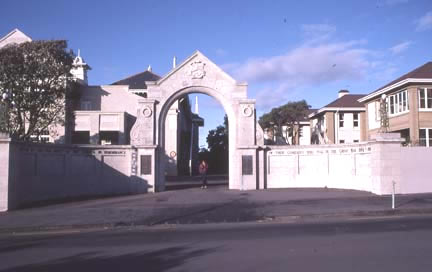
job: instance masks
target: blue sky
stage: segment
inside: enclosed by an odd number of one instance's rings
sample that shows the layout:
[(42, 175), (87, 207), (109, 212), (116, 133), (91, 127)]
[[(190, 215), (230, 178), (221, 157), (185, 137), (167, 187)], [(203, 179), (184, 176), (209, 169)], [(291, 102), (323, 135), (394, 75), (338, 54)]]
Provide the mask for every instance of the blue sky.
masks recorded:
[[(52, 0), (38, 1), (2, 0), (1, 5), (0, 37), (17, 27), (34, 39), (66, 39), (74, 52), (81, 48), (81, 55), (93, 69), (89, 74), (90, 85), (108, 84), (133, 74), (144, 71), (150, 63), (154, 72), (162, 76), (170, 71), (174, 54), (180, 63), (198, 49), (237, 80), (249, 82), (249, 97), (257, 99), (258, 116), (272, 107), (296, 100), (305, 99), (314, 108), (322, 107), (336, 98), (339, 89), (349, 89), (351, 93), (369, 93), (406, 72), (432, 60), (432, 0), (326, 1), (223, 1), (128, 1), (66, 1)], [(200, 113), (206, 120), (206, 127), (201, 130), (200, 144), (204, 144), (207, 131), (222, 123), (224, 113), (220, 105), (211, 98), (200, 96)]]

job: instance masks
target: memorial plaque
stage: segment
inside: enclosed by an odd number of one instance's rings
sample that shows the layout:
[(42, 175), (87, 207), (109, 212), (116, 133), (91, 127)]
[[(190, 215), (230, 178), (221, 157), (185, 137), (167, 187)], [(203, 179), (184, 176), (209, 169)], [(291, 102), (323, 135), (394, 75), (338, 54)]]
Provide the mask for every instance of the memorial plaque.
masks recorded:
[(251, 155), (243, 155), (242, 158), (242, 175), (252, 175), (253, 173), (253, 156)]
[(151, 161), (152, 157), (151, 155), (141, 155), (141, 175), (151, 175), (152, 173), (151, 169), (152, 165)]

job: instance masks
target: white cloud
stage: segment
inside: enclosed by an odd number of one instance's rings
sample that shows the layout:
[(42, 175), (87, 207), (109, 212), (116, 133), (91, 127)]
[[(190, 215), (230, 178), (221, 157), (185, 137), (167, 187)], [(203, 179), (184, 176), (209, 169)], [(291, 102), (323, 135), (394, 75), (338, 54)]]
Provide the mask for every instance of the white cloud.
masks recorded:
[(399, 54), (408, 49), (408, 48), (412, 43), (412, 41), (407, 41), (400, 43), (388, 49), (390, 50), (392, 54), (396, 55)]
[(355, 46), (360, 43), (355, 41), (341, 43), (330, 43), (313, 46), (309, 45), (304, 45), (294, 49), (284, 54), (267, 58), (253, 58), (240, 65), (234, 72), (235, 78), (253, 82), (264, 82), (281, 81), (287, 83), (298, 85), (307, 84), (314, 84), (333, 81), (341, 79), (358, 79), (362, 78), (369, 63), (365, 58), (369, 51)]
[(415, 21), (416, 27), (416, 31), (424, 31), (432, 28), (432, 11), (430, 11), (427, 13), (419, 19)]
[(374, 69), (376, 53), (365, 48), (366, 41), (360, 40), (341, 42), (334, 42), (329, 39), (337, 29), (333, 26), (327, 25), (301, 25), (305, 37), (310, 37), (297, 47), (282, 54), (268, 57), (257, 57), (251, 58), (242, 63), (232, 63), (223, 65), (223, 69), (229, 71), (236, 80), (249, 82), (254, 91), (254, 96), (259, 102), (258, 107), (267, 109), (280, 104), (312, 86), (318, 90), (320, 86), (346, 80), (363, 80), (367, 78), (370, 69)]

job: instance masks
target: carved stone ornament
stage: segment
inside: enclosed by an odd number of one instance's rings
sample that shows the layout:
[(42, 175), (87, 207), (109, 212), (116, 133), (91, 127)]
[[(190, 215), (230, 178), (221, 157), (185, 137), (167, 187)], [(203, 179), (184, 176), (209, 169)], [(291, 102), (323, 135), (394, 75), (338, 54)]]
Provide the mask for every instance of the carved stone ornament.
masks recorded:
[(147, 106), (143, 108), (142, 112), (143, 116), (147, 118), (150, 117), (151, 117), (152, 113), (152, 109), (149, 107)]
[(245, 117), (249, 117), (252, 116), (254, 110), (253, 109), (251, 106), (247, 105), (248, 106), (244, 106), (242, 109), (242, 113)]
[(147, 115), (152, 114), (152, 110), (147, 107), (142, 108), (144, 109), (138, 110), (138, 114), (137, 119), (131, 130), (130, 134), (131, 144), (135, 146), (152, 144), (149, 139), (149, 133), (151, 134), (152, 133), (151, 124), (149, 120)]
[(201, 79), (206, 75), (206, 71), (204, 69), (206, 64), (201, 61), (195, 61), (191, 63), (190, 64), (189, 71), (188, 73), (191, 77), (193, 79)]

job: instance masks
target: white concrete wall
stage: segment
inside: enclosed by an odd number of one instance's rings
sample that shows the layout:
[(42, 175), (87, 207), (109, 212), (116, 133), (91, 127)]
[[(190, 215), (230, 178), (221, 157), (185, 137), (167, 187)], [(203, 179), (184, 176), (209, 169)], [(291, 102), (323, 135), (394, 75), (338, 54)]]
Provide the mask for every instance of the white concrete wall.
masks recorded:
[[(392, 194), (394, 181), (396, 184), (396, 191), (402, 193), (409, 193), (432, 192), (432, 188), (427, 181), (428, 176), (426, 171), (419, 172), (417, 167), (413, 170), (406, 167), (414, 168), (413, 163), (405, 163), (405, 151), (401, 146), (401, 140), (399, 134), (388, 133), (384, 134), (377, 134), (372, 141), (356, 144), (335, 145), (301, 146), (294, 147), (288, 146), (268, 146), (266, 153), (266, 188), (324, 187), (333, 188), (362, 190), (381, 195), (386, 194)], [(417, 184), (410, 182), (411, 175), (416, 176)], [(432, 151), (423, 151), (428, 153), (428, 158), (432, 158)]]
[(430, 170), (432, 159), (432, 148), (428, 147), (401, 147), (401, 178), (400, 191), (396, 193), (406, 194), (413, 193), (417, 193), (432, 192), (432, 175)]
[[(9, 156), (8, 178), (1, 176), (0, 185), (7, 184), (8, 205), (7, 209), (11, 209), (37, 202), (50, 200), (103, 195), (115, 195), (147, 192), (150, 183), (144, 178), (139, 178), (139, 170), (132, 170), (133, 156), (137, 151), (129, 146), (85, 146), (80, 147), (68, 145), (39, 144), (21, 143), (11, 142), (10, 145), (2, 143), (0, 146), (1, 150), (0, 160)], [(4, 204), (5, 200), (3, 194), (0, 198), (1, 208), (5, 210)], [(135, 168), (138, 163), (135, 156)], [(5, 149), (9, 146), (9, 153)]]
[(267, 188), (285, 188), (308, 187), (321, 187), (364, 190), (371, 191), (371, 158), (372, 146), (369, 144), (358, 144), (356, 145), (328, 145), (296, 147), (271, 147), (271, 150), (267, 152)]

